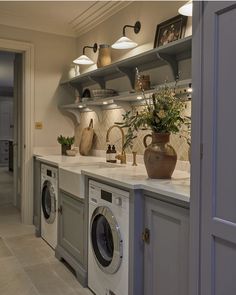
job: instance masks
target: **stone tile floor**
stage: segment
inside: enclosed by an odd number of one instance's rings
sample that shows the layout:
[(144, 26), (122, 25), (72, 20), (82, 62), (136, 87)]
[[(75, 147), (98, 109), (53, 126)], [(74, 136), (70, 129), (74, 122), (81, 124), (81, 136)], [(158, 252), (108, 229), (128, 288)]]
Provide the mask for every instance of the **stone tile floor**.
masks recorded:
[(9, 205), (0, 206), (0, 294), (3, 295), (93, 295), (90, 291), (80, 285), (71, 271), (62, 263), (57, 260), (54, 256), (54, 251), (40, 238), (34, 237), (34, 226), (29, 226), (21, 224), (20, 215), (17, 209)]

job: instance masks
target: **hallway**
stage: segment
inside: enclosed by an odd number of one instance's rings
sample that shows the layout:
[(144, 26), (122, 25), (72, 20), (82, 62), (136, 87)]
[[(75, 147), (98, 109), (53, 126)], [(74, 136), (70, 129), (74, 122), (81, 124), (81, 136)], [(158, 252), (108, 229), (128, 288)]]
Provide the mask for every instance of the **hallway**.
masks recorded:
[(34, 226), (29, 226), (21, 224), (19, 211), (12, 206), (6, 205), (0, 207), (0, 262), (1, 266), (0, 271), (0, 294), (9, 295), (89, 295), (93, 294), (89, 290), (82, 287), (75, 278), (73, 274), (66, 268), (64, 264), (58, 261), (54, 256), (54, 251), (40, 238), (36, 238), (34, 235)]

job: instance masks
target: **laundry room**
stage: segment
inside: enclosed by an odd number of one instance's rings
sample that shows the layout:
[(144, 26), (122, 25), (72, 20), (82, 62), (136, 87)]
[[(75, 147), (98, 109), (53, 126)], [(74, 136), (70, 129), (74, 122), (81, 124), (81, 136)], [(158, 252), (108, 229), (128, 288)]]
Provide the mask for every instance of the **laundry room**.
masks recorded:
[(235, 55), (236, 42), (229, 34), (228, 25), (236, 27), (236, 1), (193, 1), (0, 1), (0, 264), (0, 294), (10, 295), (232, 295), (236, 293), (234, 258), (235, 254), (235, 194), (234, 181), (235, 145), (234, 130), (234, 74), (230, 72), (236, 66)]

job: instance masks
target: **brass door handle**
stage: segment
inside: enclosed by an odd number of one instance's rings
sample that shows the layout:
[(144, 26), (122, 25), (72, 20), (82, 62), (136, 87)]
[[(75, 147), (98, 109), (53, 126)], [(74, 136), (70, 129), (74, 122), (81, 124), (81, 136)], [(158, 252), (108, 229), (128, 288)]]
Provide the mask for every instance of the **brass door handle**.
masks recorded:
[(58, 213), (62, 214), (63, 212), (62, 206), (60, 205), (58, 209)]
[(147, 243), (148, 245), (150, 242), (150, 230), (147, 228), (146, 227), (142, 233), (142, 238), (143, 242)]

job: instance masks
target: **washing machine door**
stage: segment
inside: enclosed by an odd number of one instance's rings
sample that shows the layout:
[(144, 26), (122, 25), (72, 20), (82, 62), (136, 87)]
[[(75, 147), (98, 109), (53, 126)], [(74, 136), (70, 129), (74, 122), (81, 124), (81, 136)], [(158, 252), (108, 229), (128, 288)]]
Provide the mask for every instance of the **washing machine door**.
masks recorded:
[(118, 270), (121, 263), (122, 257), (122, 241), (119, 226), (111, 210), (107, 207), (102, 206), (95, 209), (92, 215), (90, 228), (91, 234), (91, 245), (93, 252), (94, 256), (99, 267), (106, 273), (114, 273)]
[(42, 211), (46, 222), (50, 224), (52, 224), (54, 221), (56, 217), (56, 199), (55, 192), (53, 186), (50, 181), (46, 180), (47, 181), (44, 181), (42, 188)]

